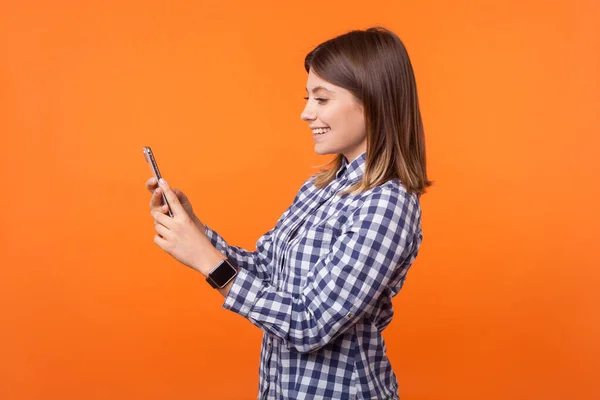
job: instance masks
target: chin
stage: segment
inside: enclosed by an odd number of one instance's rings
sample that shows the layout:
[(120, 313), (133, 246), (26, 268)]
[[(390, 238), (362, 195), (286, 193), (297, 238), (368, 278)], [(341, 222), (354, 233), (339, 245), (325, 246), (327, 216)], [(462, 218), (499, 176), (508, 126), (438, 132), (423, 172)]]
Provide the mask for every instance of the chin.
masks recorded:
[(316, 146), (315, 144), (315, 149), (314, 149), (316, 154), (323, 155), (334, 154), (338, 154), (338, 152), (332, 150), (325, 147), (322, 147), (317, 144)]

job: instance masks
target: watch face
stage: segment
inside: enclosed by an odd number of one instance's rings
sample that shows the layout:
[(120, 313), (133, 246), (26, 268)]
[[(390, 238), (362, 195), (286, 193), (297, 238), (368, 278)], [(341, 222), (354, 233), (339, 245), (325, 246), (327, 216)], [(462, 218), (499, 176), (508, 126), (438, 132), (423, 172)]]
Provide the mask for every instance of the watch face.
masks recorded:
[(236, 275), (236, 269), (226, 260), (221, 264), (214, 270), (210, 273), (210, 277), (216, 284), (219, 287), (226, 285), (229, 280)]

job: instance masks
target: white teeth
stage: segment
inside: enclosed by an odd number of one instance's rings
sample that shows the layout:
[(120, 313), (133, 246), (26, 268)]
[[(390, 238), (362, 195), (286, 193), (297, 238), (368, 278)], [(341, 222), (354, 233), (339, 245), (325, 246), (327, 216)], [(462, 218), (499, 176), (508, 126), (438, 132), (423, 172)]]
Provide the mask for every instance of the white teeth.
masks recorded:
[(319, 128), (317, 129), (313, 129), (313, 133), (316, 134), (323, 134), (331, 130), (330, 128)]

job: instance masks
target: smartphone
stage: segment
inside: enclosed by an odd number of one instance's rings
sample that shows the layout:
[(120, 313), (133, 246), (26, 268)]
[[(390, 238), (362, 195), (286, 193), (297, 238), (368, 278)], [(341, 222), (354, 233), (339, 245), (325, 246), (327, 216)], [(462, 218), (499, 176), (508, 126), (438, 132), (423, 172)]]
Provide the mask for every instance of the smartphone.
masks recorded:
[[(143, 152), (147, 163), (149, 164), (153, 174), (157, 181), (157, 182), (161, 179), (161, 175), (155, 158), (151, 149), (149, 146), (143, 147)], [(173, 217), (171, 210), (164, 192), (162, 193), (163, 205), (168, 205), (168, 216)]]

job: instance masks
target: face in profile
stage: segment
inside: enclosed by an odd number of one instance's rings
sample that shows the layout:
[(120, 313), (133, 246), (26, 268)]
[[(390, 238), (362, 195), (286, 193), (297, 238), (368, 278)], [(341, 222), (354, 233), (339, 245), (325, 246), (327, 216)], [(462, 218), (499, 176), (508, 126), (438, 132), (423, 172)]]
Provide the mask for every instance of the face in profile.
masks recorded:
[(359, 102), (348, 90), (332, 84), (320, 78), (311, 68), (308, 75), (306, 91), (307, 89), (308, 95), (306, 104), (300, 118), (307, 123), (312, 131), (315, 144), (315, 152), (322, 155), (329, 154), (343, 154), (349, 163), (366, 150), (366, 131), (363, 107)]

